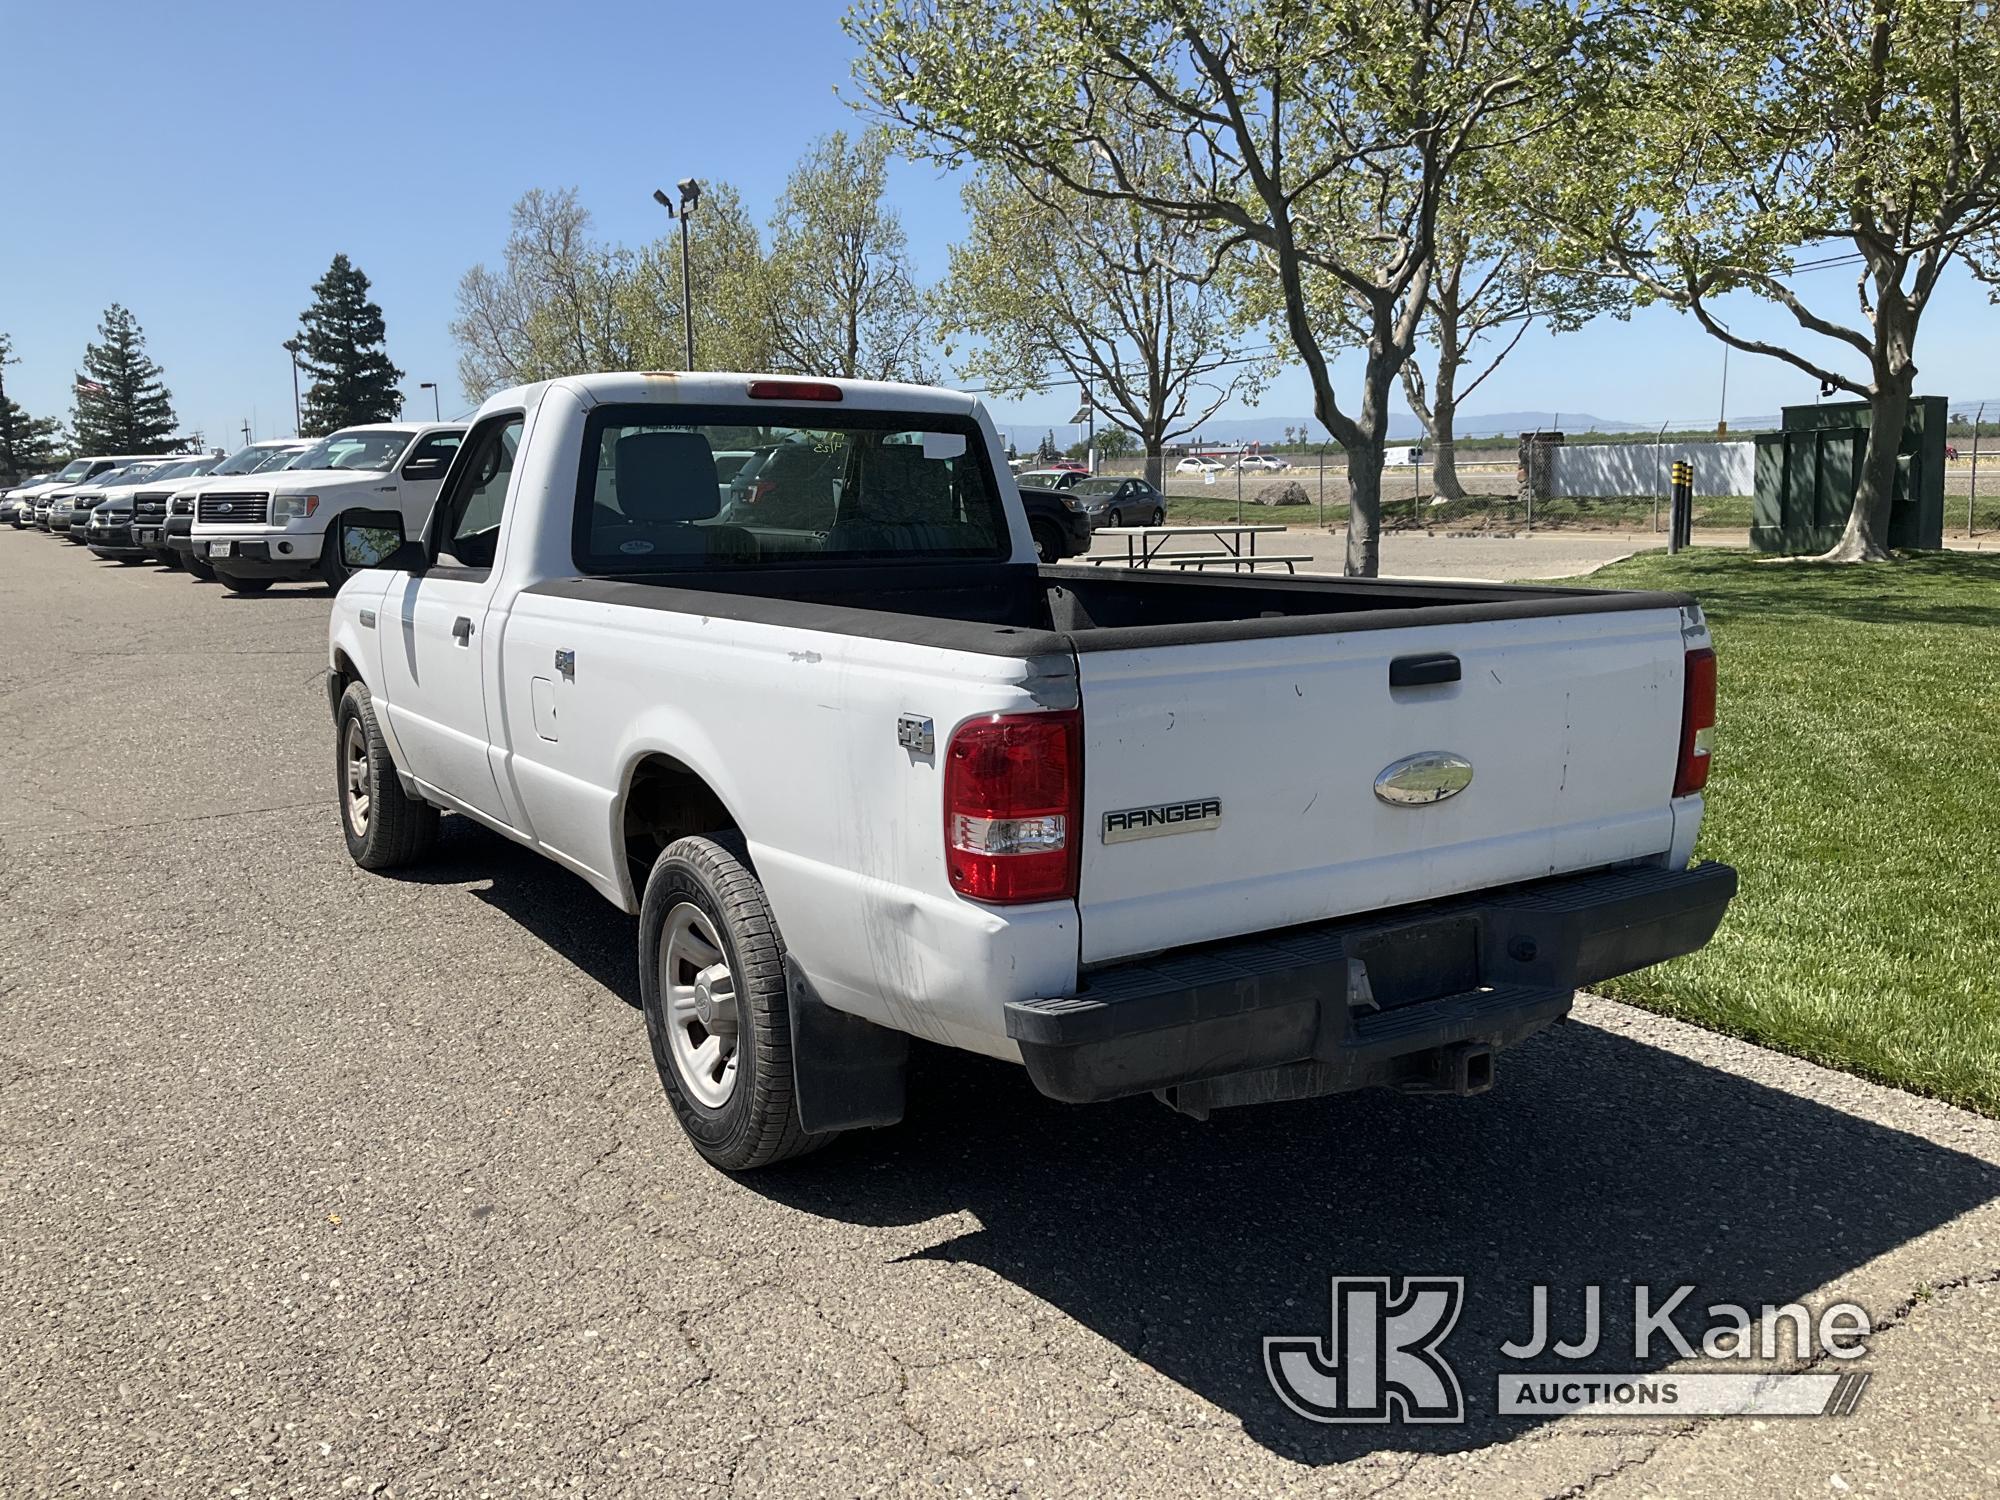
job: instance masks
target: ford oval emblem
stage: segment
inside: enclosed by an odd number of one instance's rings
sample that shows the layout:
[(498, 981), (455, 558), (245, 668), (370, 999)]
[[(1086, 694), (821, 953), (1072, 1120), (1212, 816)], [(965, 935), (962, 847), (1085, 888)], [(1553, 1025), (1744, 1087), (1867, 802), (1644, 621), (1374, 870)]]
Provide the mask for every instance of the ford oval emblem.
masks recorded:
[(231, 512), (233, 508), (232, 502), (222, 501), (216, 507), (218, 513), (226, 514)]
[(1449, 799), (1465, 789), (1474, 778), (1471, 762), (1456, 754), (1440, 751), (1425, 751), (1400, 759), (1383, 769), (1374, 780), (1374, 795), (1383, 802), (1397, 806), (1427, 805)]

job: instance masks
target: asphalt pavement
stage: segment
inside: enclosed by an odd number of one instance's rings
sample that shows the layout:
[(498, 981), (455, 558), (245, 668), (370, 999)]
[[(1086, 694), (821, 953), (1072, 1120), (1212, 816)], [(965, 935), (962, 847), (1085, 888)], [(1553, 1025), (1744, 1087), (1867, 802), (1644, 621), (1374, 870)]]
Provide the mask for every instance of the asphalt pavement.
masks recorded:
[[(1364, 1094), (1186, 1120), (1148, 1099), (1078, 1110), (1040, 1099), (1016, 1069), (922, 1050), (906, 1123), (740, 1181), (711, 1171), (680, 1138), (653, 1073), (636, 999), (634, 925), (564, 871), (454, 818), (436, 864), (395, 879), (354, 870), (337, 831), (322, 665), (327, 594), (303, 585), (243, 599), (169, 571), (104, 563), (40, 533), (0, 534), (0, 1481), (9, 1495), (1420, 1495), (1964, 1495), (2000, 1492), (2000, 1124), (1602, 1001), (1501, 1059), (1494, 1091), (1468, 1100)], [(1572, 1318), (1588, 1284), (1618, 1305), (1637, 1283), (1699, 1286), (1689, 1304), (1856, 1300), (1872, 1314), (1871, 1383), (1853, 1416), (1793, 1420), (1513, 1418), (1494, 1413), (1501, 1341), (1525, 1335), (1533, 1285)], [(1262, 1373), (1264, 1336), (1326, 1333), (1329, 1276), (1463, 1276), (1466, 1302), (1445, 1346), (1469, 1407), (1458, 1424), (1317, 1425), (1285, 1409)], [(1602, 1369), (1660, 1368), (1613, 1349)]]

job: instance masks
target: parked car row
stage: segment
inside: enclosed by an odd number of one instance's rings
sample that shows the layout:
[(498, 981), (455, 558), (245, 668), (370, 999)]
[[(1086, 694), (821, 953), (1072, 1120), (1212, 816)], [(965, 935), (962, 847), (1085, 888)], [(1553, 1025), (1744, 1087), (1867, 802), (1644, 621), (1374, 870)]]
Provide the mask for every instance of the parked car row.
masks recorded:
[(336, 589), (348, 574), (326, 538), (341, 515), (354, 510), (399, 511), (413, 530), (423, 524), (464, 430), (461, 426), (434, 422), (367, 424), (346, 428), (320, 439), (283, 438), (252, 442), (232, 455), (116, 455), (76, 459), (53, 475), (37, 477), (0, 495), (0, 524), (44, 530), (119, 562), (159, 561), (242, 593), (260, 593), (279, 580), (320, 578)]

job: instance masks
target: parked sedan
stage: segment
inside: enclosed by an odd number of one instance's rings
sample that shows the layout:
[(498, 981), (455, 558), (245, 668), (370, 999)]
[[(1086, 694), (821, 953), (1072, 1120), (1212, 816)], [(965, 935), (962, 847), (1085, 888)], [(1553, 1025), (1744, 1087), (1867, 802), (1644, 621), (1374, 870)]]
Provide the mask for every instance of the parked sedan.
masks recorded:
[(1221, 472), (1224, 467), (1220, 461), (1210, 458), (1191, 455), (1182, 459), (1175, 465), (1174, 473), (1184, 475), (1201, 475)]
[(1078, 481), (1068, 491), (1081, 503), (1093, 526), (1164, 525), (1166, 497), (1143, 478), (1086, 478)]
[(1267, 472), (1280, 472), (1289, 470), (1291, 466), (1288, 460), (1273, 455), (1261, 454), (1246, 454), (1239, 458), (1235, 467), (1246, 470), (1259, 470)]

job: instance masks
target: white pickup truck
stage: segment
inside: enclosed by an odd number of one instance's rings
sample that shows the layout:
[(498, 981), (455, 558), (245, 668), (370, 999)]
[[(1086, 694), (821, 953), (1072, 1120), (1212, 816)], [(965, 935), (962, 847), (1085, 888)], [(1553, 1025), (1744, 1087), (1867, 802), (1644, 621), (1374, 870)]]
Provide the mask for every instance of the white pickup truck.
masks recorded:
[[(338, 541), (352, 575), (332, 609), (329, 684), (340, 814), (352, 857), (371, 870), (420, 858), (449, 809), (539, 850), (639, 918), (639, 978), (655, 1059), (672, 1107), (701, 1152), (730, 1170), (776, 1162), (847, 1128), (899, 1120), (908, 1036), (1017, 1061), (1045, 1094), (1081, 1103), (1152, 1091), (1185, 1113), (1383, 1084), (1411, 1091), (1477, 1092), (1491, 1084), (1495, 1053), (1567, 1013), (1575, 987), (1701, 947), (1736, 890), (1727, 866), (1691, 865), (1714, 716), (1714, 659), (1700, 609), (1684, 595), (1321, 577), (1197, 577), (1039, 565), (999, 439), (978, 402), (943, 390), (862, 382), (666, 372), (566, 378), (496, 394), (476, 415), (424, 530), (406, 541), (398, 514), (347, 517)], [(733, 492), (713, 456), (782, 446), (826, 460), (767, 466), (791, 488)]]
[(282, 471), (266, 471), (235, 485), (205, 485), (198, 496), (190, 533), (191, 549), (233, 593), (262, 593), (279, 581), (318, 578), (337, 590), (347, 577), (336, 549), (325, 544), (341, 517), (352, 510), (397, 510), (410, 530), (418, 529), (429, 512), (465, 427), (455, 423), (382, 423), (351, 426), (326, 436)]

